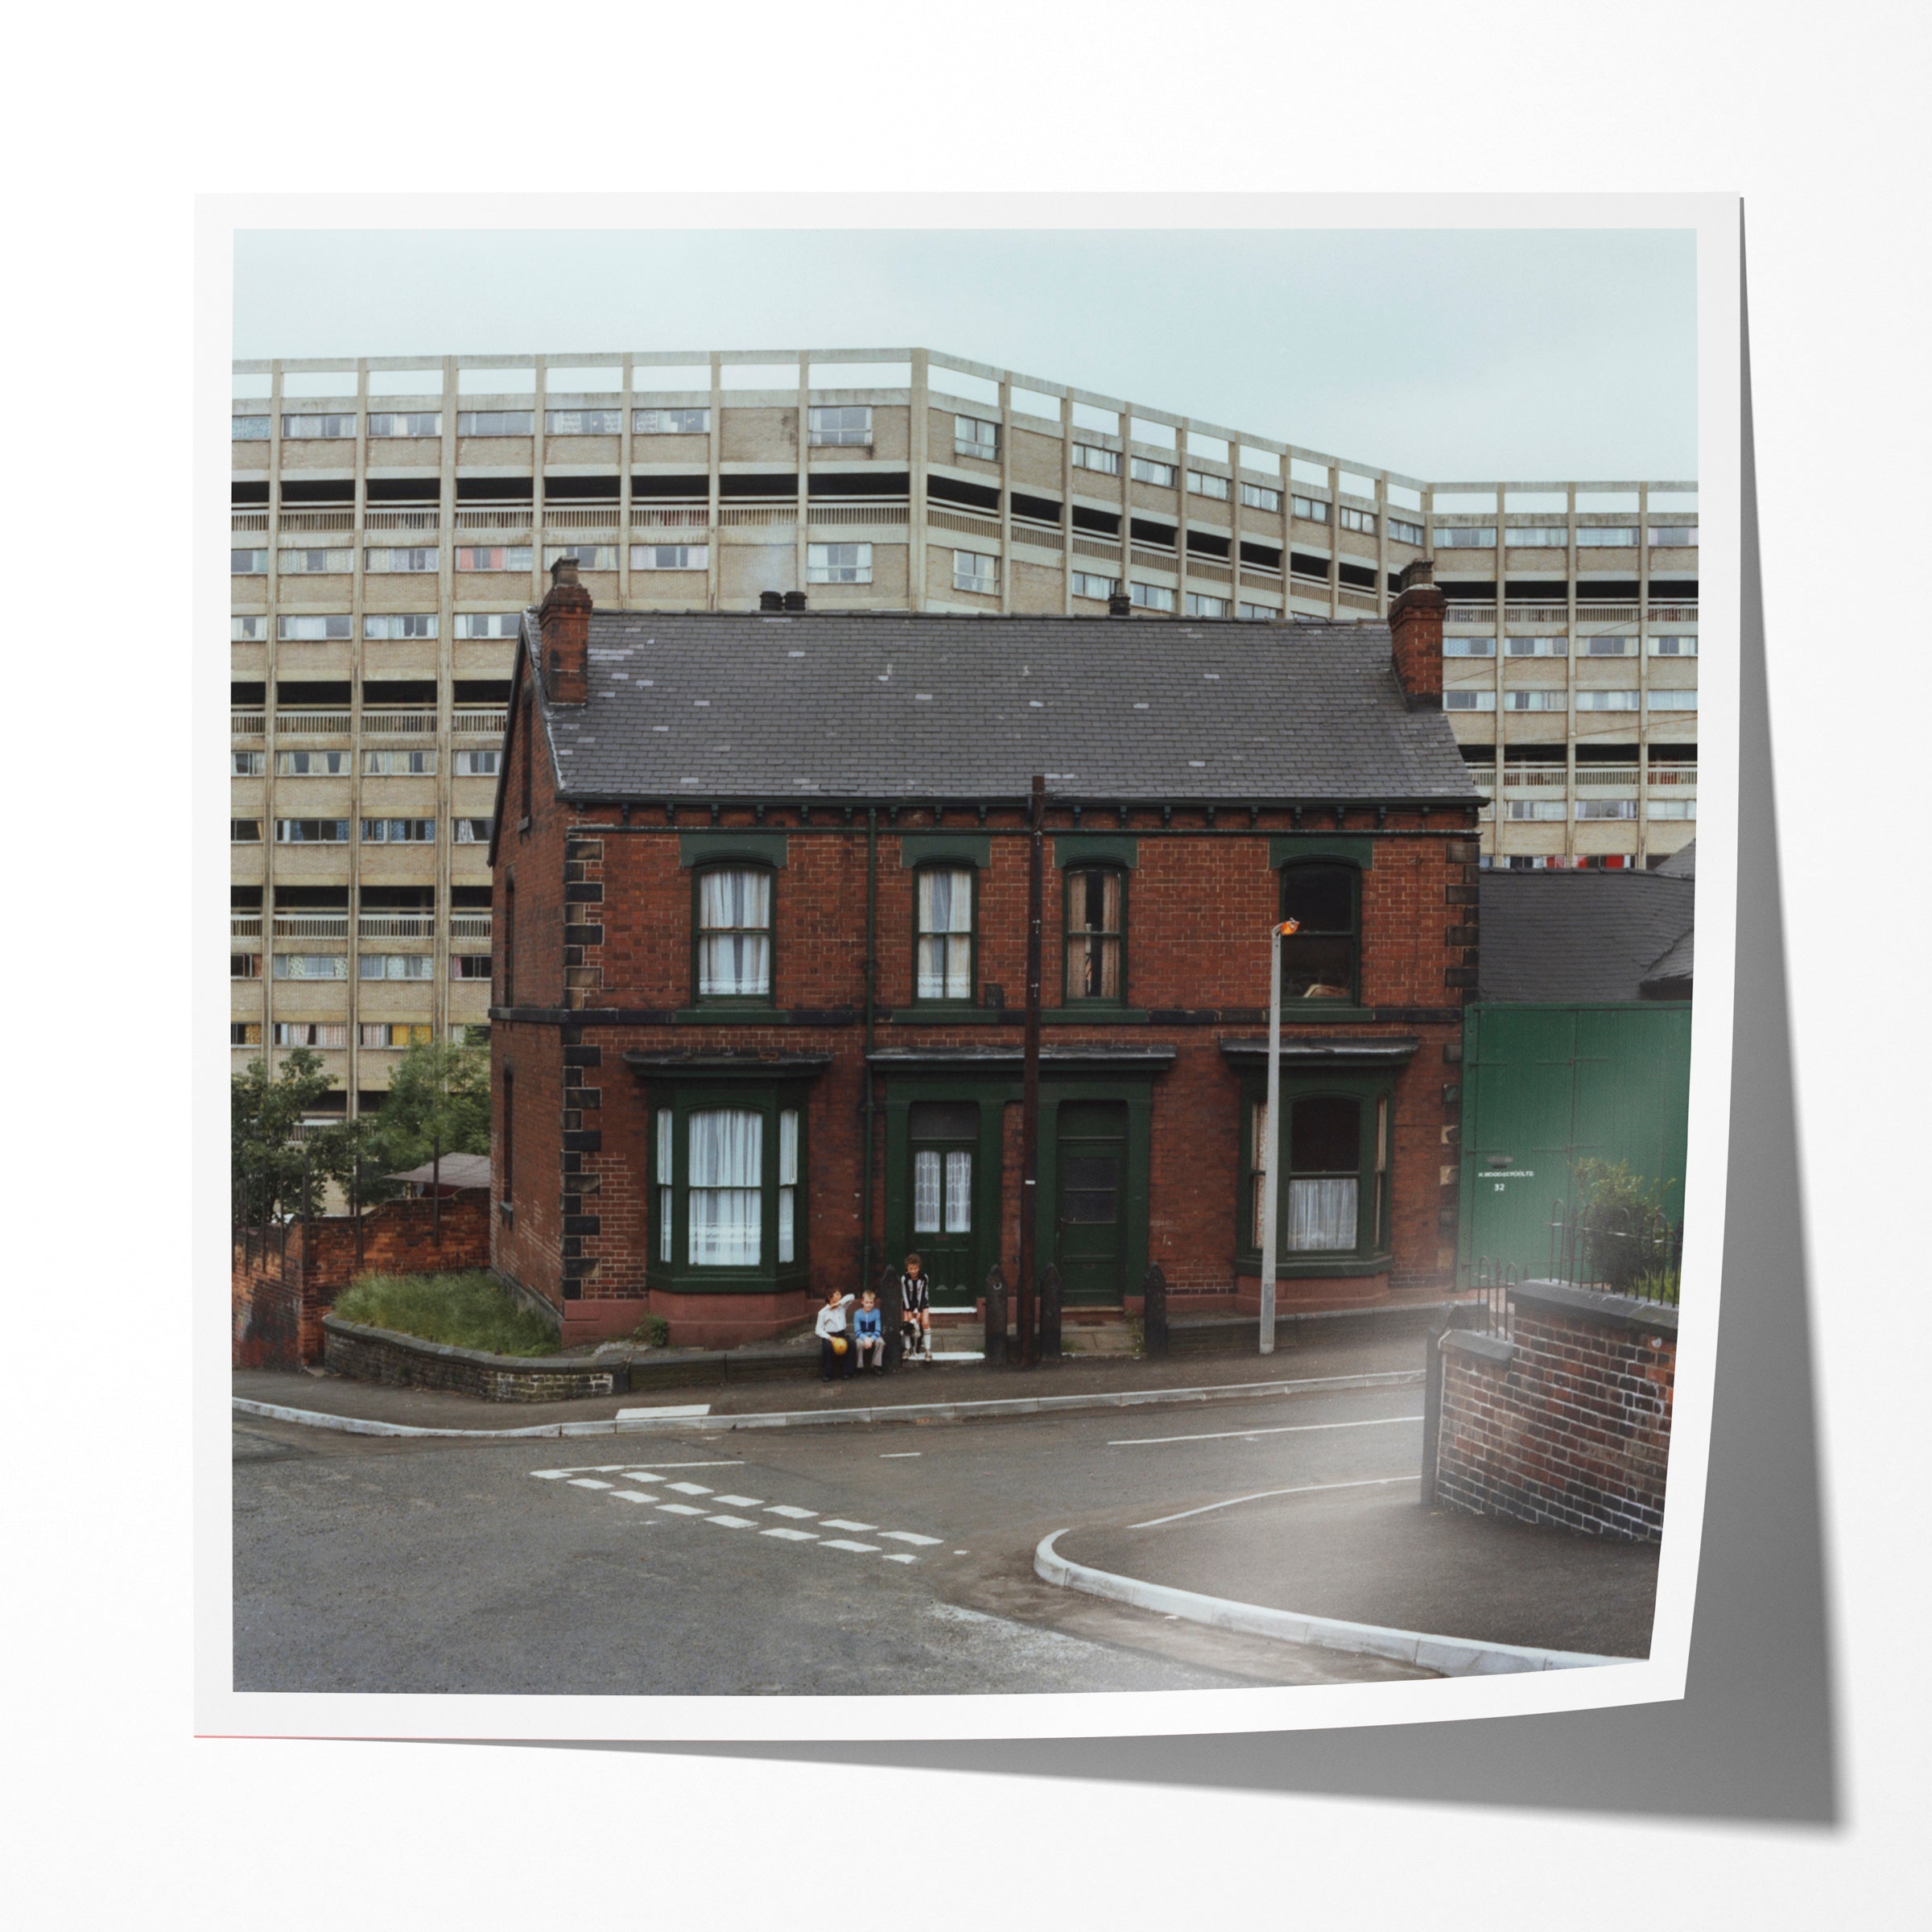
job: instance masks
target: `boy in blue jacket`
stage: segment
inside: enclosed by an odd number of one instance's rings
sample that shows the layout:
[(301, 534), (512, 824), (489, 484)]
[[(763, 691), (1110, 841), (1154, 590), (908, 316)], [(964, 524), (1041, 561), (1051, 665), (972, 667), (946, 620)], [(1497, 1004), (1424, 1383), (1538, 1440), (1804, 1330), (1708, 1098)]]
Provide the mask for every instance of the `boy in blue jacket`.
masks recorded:
[(885, 1347), (881, 1312), (877, 1306), (876, 1293), (869, 1288), (863, 1292), (852, 1318), (854, 1344), (860, 1368), (867, 1368), (869, 1352), (873, 1372), (883, 1372)]

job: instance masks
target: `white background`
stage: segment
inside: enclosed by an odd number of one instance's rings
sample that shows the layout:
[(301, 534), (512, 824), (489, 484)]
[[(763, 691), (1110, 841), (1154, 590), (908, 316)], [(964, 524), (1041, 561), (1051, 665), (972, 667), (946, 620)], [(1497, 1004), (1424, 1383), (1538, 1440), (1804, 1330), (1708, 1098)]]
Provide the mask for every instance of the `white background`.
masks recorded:
[[(1905, 782), (1922, 774), (1923, 506), (1906, 458), (1924, 447), (1922, 19), (1909, 8), (1856, 4), (1787, 19), (1761, 6), (1381, 5), (1372, 10), (987, 5), (923, 26), (906, 7), (827, 4), (787, 14), (576, 7), (551, 27), (527, 10), (361, 8), (274, 19), (258, 8), (39, 15), (14, 38), (11, 530), (35, 534), (16, 555), (7, 1133), (12, 1149), (7, 1365), (13, 1894), (29, 1924), (504, 1925), (618, 1916), (672, 1923), (1281, 1922), (1319, 1925), (1908, 1924), (1925, 1798), (1922, 1494), (1922, 898)], [(1482, 1809), (1464, 1792), (1437, 1806), (600, 1752), (192, 1739), (187, 1423), (188, 881), (171, 868), (189, 811), (188, 481), (139, 467), (146, 434), (188, 446), (194, 192), (562, 188), (676, 189), (1739, 191), (1745, 198), (1765, 581), (1845, 1768), (1845, 1823), (1800, 1831)], [(832, 1879), (851, 1821), (913, 1801), (933, 1819), (912, 1875)], [(138, 601), (97, 597), (89, 543), (109, 514)]]

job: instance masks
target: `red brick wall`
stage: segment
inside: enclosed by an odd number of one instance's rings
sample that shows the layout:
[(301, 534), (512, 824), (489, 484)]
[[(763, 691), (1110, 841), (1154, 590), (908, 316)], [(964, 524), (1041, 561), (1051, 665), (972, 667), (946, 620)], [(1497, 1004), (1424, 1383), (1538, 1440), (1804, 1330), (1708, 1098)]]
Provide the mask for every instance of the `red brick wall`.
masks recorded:
[(1453, 1330), (1440, 1352), (1442, 1389), (1435, 1494), (1443, 1505), (1624, 1540), (1653, 1541), (1660, 1536), (1665, 1506), (1676, 1350), (1675, 1334), (1603, 1315), (1533, 1307), (1518, 1299), (1511, 1359), (1501, 1364), (1455, 1346)]

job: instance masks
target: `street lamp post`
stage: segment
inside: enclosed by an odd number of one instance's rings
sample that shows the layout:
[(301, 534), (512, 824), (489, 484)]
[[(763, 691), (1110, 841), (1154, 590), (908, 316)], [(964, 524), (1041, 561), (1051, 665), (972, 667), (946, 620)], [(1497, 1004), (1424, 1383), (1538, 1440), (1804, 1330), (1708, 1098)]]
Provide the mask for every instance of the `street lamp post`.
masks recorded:
[(1290, 919), (1272, 927), (1269, 932), (1270, 982), (1263, 1158), (1264, 1189), (1261, 1220), (1259, 1352), (1273, 1353), (1276, 1338), (1276, 1263), (1278, 1228), (1278, 1149), (1280, 1138), (1279, 1092), (1279, 1061), (1282, 989), (1282, 939), (1298, 930), (1298, 922)]

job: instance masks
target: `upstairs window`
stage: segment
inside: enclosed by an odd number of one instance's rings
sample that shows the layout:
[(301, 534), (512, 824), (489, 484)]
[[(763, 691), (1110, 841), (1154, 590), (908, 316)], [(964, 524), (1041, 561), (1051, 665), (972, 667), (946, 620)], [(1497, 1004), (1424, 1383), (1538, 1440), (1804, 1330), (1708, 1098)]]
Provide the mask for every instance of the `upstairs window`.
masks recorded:
[(1492, 690), (1463, 688), (1460, 689), (1446, 689), (1443, 693), (1443, 710), (1451, 712), (1493, 712), (1496, 708), (1496, 692)]
[(1175, 486), (1177, 471), (1176, 465), (1137, 456), (1130, 459), (1130, 474), (1132, 480), (1170, 489)]
[(534, 411), (459, 411), (456, 432), (462, 436), (530, 436), (534, 432)]
[(995, 422), (958, 415), (955, 419), (955, 455), (995, 463), (999, 459), (999, 427)]
[(442, 432), (442, 418), (440, 411), (425, 412), (372, 412), (368, 419), (368, 436), (371, 438), (440, 437)]
[(1634, 547), (1637, 544), (1638, 533), (1634, 526), (1583, 526), (1579, 527), (1575, 536), (1579, 547), (1597, 548), (1620, 547)]
[(349, 821), (346, 819), (278, 819), (275, 822), (275, 840), (279, 843), (330, 843), (346, 844), (349, 840)]
[(353, 569), (354, 555), (353, 549), (345, 547), (323, 548), (283, 548), (278, 552), (278, 568), (283, 574), (348, 574)]
[(384, 574), (435, 573), (440, 568), (440, 550), (434, 547), (374, 547), (365, 549), (365, 568), (369, 572)]
[(1359, 939), (1360, 873), (1352, 865), (1313, 861), (1290, 863), (1283, 867), (1281, 890), (1282, 919), (1296, 920), (1298, 930), (1282, 939), (1282, 998), (1356, 1002)]
[(1657, 525), (1653, 524), (1649, 531), (1649, 540), (1652, 547), (1697, 547), (1699, 541), (1697, 525)]
[(810, 447), (869, 447), (873, 440), (872, 411), (869, 406), (811, 407), (808, 412), (808, 440)]
[(1444, 657), (1492, 658), (1496, 654), (1496, 639), (1492, 636), (1452, 636), (1444, 637), (1443, 650)]
[(708, 545), (632, 545), (630, 551), (630, 566), (633, 571), (667, 571), (704, 570), (708, 568)]
[(280, 642), (346, 641), (353, 636), (353, 620), (348, 613), (336, 614), (282, 615), (277, 618), (277, 636)]
[(1176, 592), (1173, 588), (1130, 580), (1129, 591), (1131, 604), (1135, 606), (1167, 613), (1174, 612), (1177, 604)]
[(1069, 870), (1066, 876), (1065, 999), (1069, 1003), (1123, 1004), (1125, 1000), (1124, 955), (1125, 873), (1114, 866), (1089, 866)]
[(1435, 547), (1439, 549), (1468, 547), (1473, 548), (1492, 548), (1496, 545), (1496, 526), (1443, 526), (1439, 525), (1435, 533)]
[(363, 635), (366, 640), (435, 639), (438, 635), (438, 617), (435, 613), (365, 614)]
[[(527, 545), (459, 547), (456, 551), (455, 568), (458, 572), (528, 572), (531, 568), (532, 547)], [(477, 635), (474, 631), (466, 634), (460, 627), (457, 634)], [(516, 635), (514, 630), (506, 634), (486, 634)]]
[(1071, 592), (1075, 597), (1105, 601), (1118, 592), (1118, 579), (1113, 576), (1076, 571), (1071, 574)]
[(1375, 513), (1343, 506), (1339, 510), (1338, 522), (1341, 529), (1371, 535), (1376, 535), (1377, 530), (1377, 519)]
[(282, 777), (342, 777), (350, 775), (350, 753), (345, 750), (280, 750), (276, 753), (276, 774)]
[(1282, 506), (1282, 493), (1278, 489), (1266, 486), (1244, 481), (1241, 488), (1241, 501), (1244, 506), (1259, 509), (1278, 514)]
[(266, 620), (263, 615), (231, 616), (231, 642), (264, 642), (266, 636)]
[(361, 820), (361, 842), (366, 844), (434, 843), (436, 840), (436, 820), (432, 818), (365, 818)]
[(231, 574), (237, 575), (266, 574), (268, 568), (268, 551), (265, 549), (231, 549)]
[(265, 753), (262, 750), (231, 751), (231, 776), (239, 778), (254, 778), (265, 775)]
[(695, 881), (697, 900), (697, 995), (700, 1001), (770, 1001), (773, 986), (772, 874), (762, 868), (714, 866), (699, 870)]
[(1567, 526), (1513, 526), (1505, 531), (1506, 543), (1513, 547), (1566, 548), (1569, 541)]
[(710, 412), (708, 407), (691, 408), (642, 408), (633, 411), (634, 434), (640, 435), (708, 434), (710, 425)]
[(974, 919), (976, 873), (972, 867), (927, 865), (915, 873), (915, 949), (916, 997), (920, 1001), (971, 1001), (974, 980)]
[(547, 570), (559, 560), (566, 558), (576, 560), (582, 569), (610, 572), (618, 568), (618, 549), (617, 546), (571, 544), (546, 547), (543, 552), (543, 565)]
[(1230, 479), (1212, 473), (1191, 470), (1188, 473), (1187, 487), (1189, 493), (1217, 500), (1228, 501), (1232, 492)]
[(564, 436), (617, 436), (621, 433), (622, 413), (620, 408), (547, 410), (544, 426), (547, 434)]
[(434, 959), (431, 954), (398, 954), (362, 953), (359, 959), (359, 978), (363, 980), (391, 980), (426, 981), (433, 979)]
[(1392, 539), (1419, 547), (1423, 544), (1424, 535), (1422, 525), (1391, 516), (1389, 520), (1389, 532)]
[(1111, 476), (1119, 476), (1121, 470), (1121, 458), (1119, 452), (1099, 447), (1075, 442), (1071, 445), (1071, 459), (1073, 467), (1084, 469)]
[(1650, 640), (1651, 655), (1666, 657), (1695, 657), (1698, 654), (1698, 638), (1695, 634), (1652, 637)]
[[(521, 613), (458, 613), (453, 619), (453, 635), (459, 639), (516, 639), (519, 634)], [(475, 555), (477, 552), (458, 551), (457, 569), (461, 570), (474, 567), (462, 562), (464, 555)], [(523, 551), (527, 568), (528, 551)]]
[(867, 584), (873, 581), (873, 546), (869, 543), (823, 543), (807, 546), (807, 583)]
[(957, 551), (954, 552), (953, 586), (956, 591), (994, 597), (999, 594), (999, 568), (997, 557), (971, 551)]
[(1229, 613), (1229, 599), (1207, 593), (1187, 592), (1185, 600), (1185, 613), (1188, 617), (1212, 619), (1225, 619)]
[(285, 414), (282, 419), (282, 436), (284, 440), (320, 439), (333, 440), (353, 440), (357, 433), (357, 418), (354, 412), (291, 415)]
[(1508, 654), (1513, 657), (1565, 657), (1568, 651), (1568, 640), (1565, 636), (1543, 634), (1511, 634), (1508, 639)]
[(232, 419), (232, 439), (235, 440), (269, 440), (270, 435), (271, 418), (267, 415), (235, 415)]
[(1330, 518), (1330, 506), (1325, 500), (1312, 498), (1297, 494), (1291, 497), (1292, 514), (1294, 517), (1318, 523), (1327, 523)]
[[(365, 749), (363, 755), (363, 770), (366, 776), (417, 776), (436, 774), (437, 754), (434, 749)], [(471, 754), (456, 753), (458, 759)]]

